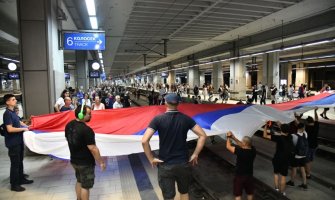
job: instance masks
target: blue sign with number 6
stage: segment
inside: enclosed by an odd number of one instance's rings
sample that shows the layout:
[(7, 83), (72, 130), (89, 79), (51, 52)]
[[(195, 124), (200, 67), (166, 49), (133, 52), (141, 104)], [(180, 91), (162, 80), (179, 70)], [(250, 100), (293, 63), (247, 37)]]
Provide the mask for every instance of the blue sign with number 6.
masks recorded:
[(105, 33), (64, 33), (64, 50), (105, 50)]

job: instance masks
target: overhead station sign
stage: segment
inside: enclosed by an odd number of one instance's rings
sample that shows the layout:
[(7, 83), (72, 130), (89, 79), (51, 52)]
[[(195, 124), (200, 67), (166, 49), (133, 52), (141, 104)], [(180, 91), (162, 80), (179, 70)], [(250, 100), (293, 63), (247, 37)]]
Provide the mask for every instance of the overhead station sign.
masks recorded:
[(72, 33), (64, 33), (63, 42), (64, 40), (64, 42), (63, 46), (64, 50), (105, 50), (105, 33), (99, 33), (101, 32), (95, 33), (89, 33), (85, 32), (77, 33), (70, 32)]

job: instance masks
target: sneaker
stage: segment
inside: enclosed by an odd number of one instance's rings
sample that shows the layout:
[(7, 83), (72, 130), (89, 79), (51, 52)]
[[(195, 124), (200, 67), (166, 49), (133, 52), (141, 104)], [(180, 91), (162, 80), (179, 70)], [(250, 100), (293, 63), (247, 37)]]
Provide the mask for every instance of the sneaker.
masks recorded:
[(14, 185), (16, 186), (12, 186), (11, 189), (12, 191), (19, 192), (25, 191), (25, 188), (19, 185)]
[(279, 189), (277, 188), (274, 189), (278, 192), (279, 192)]
[(302, 184), (297, 187), (299, 187), (303, 189), (303, 190), (307, 190), (308, 188), (306, 184)]
[(280, 193), (284, 196), (286, 196), (286, 193), (284, 192)]
[(329, 118), (327, 116), (323, 117), (327, 120), (329, 120)]
[(312, 178), (311, 175), (306, 175), (307, 180), (308, 179), (311, 179)]
[(289, 181), (285, 184), (292, 187), (296, 186), (295, 185), (293, 181)]
[(24, 178), (24, 179), (21, 180), (21, 184), (31, 184), (35, 181), (32, 180), (29, 180)]
[(29, 175), (27, 174), (23, 174), (24, 179), (25, 178), (29, 178)]

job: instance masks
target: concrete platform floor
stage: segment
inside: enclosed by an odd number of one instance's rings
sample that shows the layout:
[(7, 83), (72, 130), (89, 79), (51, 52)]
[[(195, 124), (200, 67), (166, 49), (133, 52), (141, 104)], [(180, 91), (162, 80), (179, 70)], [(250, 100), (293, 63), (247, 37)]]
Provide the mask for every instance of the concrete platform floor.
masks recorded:
[[(23, 185), (27, 190), (23, 192), (14, 192), (10, 191), (9, 176), (10, 161), (7, 155), (7, 150), (4, 146), (3, 137), (0, 137), (0, 164), (0, 200), (61, 200), (76, 199), (74, 188), (76, 180), (70, 161), (51, 159), (47, 156), (31, 156), (25, 157), (24, 161), (25, 173), (30, 175), (29, 179), (33, 179), (35, 183), (28, 185)], [(94, 187), (91, 191), (90, 199), (97, 200), (129, 200), (150, 199), (154, 200), (163, 199), (157, 181), (157, 169), (150, 166), (143, 154), (136, 154), (136, 155), (112, 157), (107, 158), (108, 165), (106, 171), (102, 172), (96, 166), (96, 175)]]

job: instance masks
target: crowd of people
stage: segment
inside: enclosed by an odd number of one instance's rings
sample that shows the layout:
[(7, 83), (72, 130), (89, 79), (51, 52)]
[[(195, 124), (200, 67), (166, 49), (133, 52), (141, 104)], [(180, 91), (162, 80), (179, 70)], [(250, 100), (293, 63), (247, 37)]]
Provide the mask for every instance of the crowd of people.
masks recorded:
[[(165, 104), (167, 111), (163, 114), (155, 117), (148, 126), (142, 139), (143, 149), (150, 163), (154, 166), (158, 166), (158, 174), (159, 184), (165, 199), (172, 199), (176, 196), (175, 187), (176, 182), (182, 199), (188, 199), (188, 193), (191, 182), (190, 163), (194, 165), (198, 163), (198, 156), (202, 149), (207, 137), (203, 129), (191, 118), (178, 111), (178, 106), (181, 101), (182, 93), (190, 97), (191, 91), (190, 87), (186, 85), (176, 85), (170, 86), (161, 84), (156, 86), (158, 93), (150, 84), (147, 88), (153, 104)], [(102, 85), (98, 87), (90, 88), (85, 92), (80, 90), (75, 91), (70, 88), (63, 91), (54, 106), (55, 112), (74, 110), (76, 118), (67, 124), (65, 130), (65, 136), (67, 140), (71, 156), (70, 160), (77, 179), (76, 188), (77, 199), (89, 199), (89, 190), (94, 184), (94, 167), (96, 161), (102, 170), (106, 169), (106, 164), (102, 158), (99, 149), (96, 145), (94, 131), (85, 124), (91, 120), (92, 110), (97, 110), (127, 108), (131, 106), (130, 92), (123, 87), (115, 85)], [(272, 161), (274, 177), (274, 186), (276, 190), (284, 195), (286, 186), (295, 186), (297, 170), (301, 172), (302, 182), (298, 187), (308, 190), (307, 180), (311, 178), (312, 165), (318, 144), (318, 136), (319, 126), (317, 109), (314, 110), (314, 118), (309, 116), (304, 123), (301, 119), (302, 115), (296, 116), (296, 120), (289, 124), (281, 124), (277, 122), (267, 122), (264, 126), (263, 137), (276, 142), (276, 150)], [(28, 130), (28, 126), (19, 119), (15, 96), (7, 93), (4, 98), (7, 107), (3, 117), (4, 124), (1, 128), (1, 133), (5, 130), (5, 142), (11, 162), (10, 177), (11, 190), (19, 192), (26, 190), (20, 185), (33, 183), (24, 172), (23, 163), (23, 132)], [(240, 199), (245, 189), (248, 199), (253, 199), (254, 190), (253, 165), (256, 155), (256, 150), (252, 143), (252, 137), (244, 137), (240, 142), (230, 130), (227, 134), (226, 148), (237, 156), (236, 168), (233, 193), (236, 200)], [(187, 134), (190, 129), (198, 136), (197, 146), (189, 158), (187, 143)], [(266, 86), (261, 84), (253, 87), (252, 101), (257, 101), (258, 95), (263, 102), (267, 92)], [(151, 150), (149, 141), (157, 130), (159, 134), (159, 157), (155, 157)], [(229, 97), (229, 89), (224, 85), (217, 89), (223, 104)], [(209, 102), (214, 92), (213, 85), (203, 85), (203, 94)], [(193, 88), (192, 102), (201, 103), (200, 91), (197, 85)], [(284, 85), (280, 91), (281, 95), (290, 99), (294, 91), (294, 87), (287, 92)], [(298, 89), (299, 98), (305, 98), (306, 94), (303, 84)], [(270, 86), (271, 97), (275, 97), (278, 90), (275, 85)], [(133, 93), (137, 99), (140, 95), (140, 89), (138, 86)], [(320, 117), (327, 118), (327, 109), (323, 110)], [(321, 92), (327, 91), (331, 88), (327, 84), (322, 88)], [(290, 181), (285, 181), (288, 174), (289, 167), (291, 167)], [(260, 94), (258, 88), (262, 88)]]
[(111, 109), (126, 108), (130, 107), (132, 102), (131, 103), (130, 95), (129, 91), (126, 91), (124, 87), (113, 85), (102, 85), (99, 87), (90, 87), (85, 93), (81, 90), (76, 91), (71, 88), (67, 89), (64, 89), (60, 96), (57, 100), (54, 106), (55, 112), (61, 112), (71, 110), (75, 110), (78, 106), (83, 104), (89, 107), (93, 110), (100, 110)]

